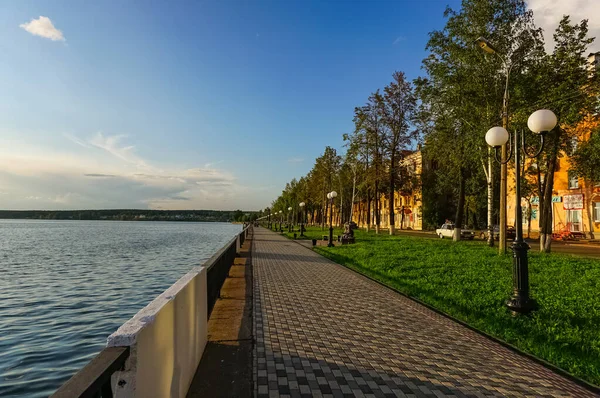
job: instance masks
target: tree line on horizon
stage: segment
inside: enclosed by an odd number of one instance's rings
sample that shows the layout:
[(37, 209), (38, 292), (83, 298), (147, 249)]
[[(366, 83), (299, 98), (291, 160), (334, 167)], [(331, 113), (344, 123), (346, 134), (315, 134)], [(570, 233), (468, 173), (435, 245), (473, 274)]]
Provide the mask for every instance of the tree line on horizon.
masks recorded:
[[(300, 202), (306, 202), (306, 210), (314, 222), (325, 226), (329, 203), (325, 194), (335, 189), (338, 193), (336, 211), (342, 223), (352, 220), (352, 209), (359, 204), (369, 227), (379, 232), (381, 221), (380, 198), (388, 203), (390, 232), (394, 234), (395, 208), (394, 203), (396, 192), (421, 190), (423, 227), (432, 228), (451, 218), (459, 229), (466, 223), (478, 227), (485, 225), (487, 216), (488, 160), (491, 153), (483, 137), (490, 127), (501, 125), (506, 73), (510, 69), (508, 116), (508, 131), (527, 131), (527, 119), (536, 109), (551, 109), (556, 115), (560, 124), (547, 134), (545, 147), (536, 159), (523, 163), (523, 197), (539, 196), (541, 249), (550, 251), (552, 228), (552, 194), (558, 158), (567, 153), (572, 154), (573, 167), (583, 178), (600, 180), (600, 143), (598, 127), (598, 79), (588, 69), (587, 52), (594, 39), (588, 36), (588, 20), (573, 22), (568, 15), (563, 16), (554, 33), (555, 46), (552, 52), (546, 52), (542, 29), (535, 26), (532, 12), (522, 0), (463, 0), (459, 10), (445, 9), (446, 25), (441, 29), (430, 32), (426, 48), (429, 53), (422, 63), (423, 75), (410, 82), (402, 71), (393, 72), (390, 84), (371, 93), (364, 104), (354, 109), (354, 130), (343, 135), (344, 143), (343, 154), (328, 145), (307, 175), (288, 182), (282, 192), (261, 215), (293, 207), (297, 218)], [(402, 164), (418, 142), (422, 146), (423, 168), (419, 182), (411, 167)], [(488, 39), (503, 56), (483, 53), (474, 42), (480, 37)], [(499, 165), (494, 161), (494, 179), (489, 183), (495, 187), (494, 208), (498, 209)], [(572, 144), (581, 137), (581, 125), (588, 125), (592, 139), (576, 148)], [(537, 146), (539, 138), (526, 133), (526, 145)]]
[(214, 222), (245, 222), (252, 221), (258, 217), (258, 213), (253, 211), (245, 211), (240, 210), (230, 211), (208, 210), (161, 210), (139, 209), (108, 209), (104, 210), (0, 210), (0, 219), (33, 219), (56, 220), (104, 220), (145, 221), (191, 221)]

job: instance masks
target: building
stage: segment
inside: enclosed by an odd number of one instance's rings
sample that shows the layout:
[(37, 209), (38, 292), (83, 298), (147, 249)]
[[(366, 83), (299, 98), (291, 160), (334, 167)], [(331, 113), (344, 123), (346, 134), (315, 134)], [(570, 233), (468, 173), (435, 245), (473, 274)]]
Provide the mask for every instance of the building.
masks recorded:
[[(553, 232), (557, 233), (565, 231), (587, 233), (591, 231), (600, 231), (600, 181), (589, 186), (571, 170), (568, 152), (558, 159), (554, 177), (554, 187), (552, 199)], [(535, 196), (522, 200), (523, 213), (523, 230), (539, 231), (539, 197)], [(572, 148), (576, 148), (578, 143), (589, 139), (591, 130), (600, 127), (600, 115), (590, 115), (577, 128)], [(588, 54), (588, 66), (591, 73), (596, 73), (600, 67), (600, 52)], [(514, 211), (514, 188), (511, 195), (509, 191), (507, 221), (509, 225), (514, 225), (515, 220)], [(508, 180), (514, 184), (514, 174)]]
[[(403, 171), (404, 182), (400, 188), (396, 190), (394, 197), (395, 229), (403, 229), (422, 230), (422, 207), (421, 184), (422, 162), (422, 154), (419, 146), (416, 151), (404, 151), (400, 165)], [(389, 201), (389, 194), (382, 192), (379, 199), (380, 221), (380, 228), (385, 229), (389, 229), (389, 218), (390, 214)], [(367, 210), (368, 208), (366, 200), (354, 204), (354, 211), (352, 219), (361, 227), (367, 227)], [(372, 199), (370, 209), (370, 228), (375, 228), (375, 210), (374, 201)]]

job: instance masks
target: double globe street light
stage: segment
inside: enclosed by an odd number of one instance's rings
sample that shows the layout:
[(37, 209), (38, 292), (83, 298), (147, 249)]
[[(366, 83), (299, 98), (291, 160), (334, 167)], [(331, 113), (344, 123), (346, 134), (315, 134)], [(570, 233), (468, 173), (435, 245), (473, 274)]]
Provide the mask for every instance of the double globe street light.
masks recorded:
[(302, 238), (304, 235), (304, 225), (305, 215), (304, 211), (305, 203), (303, 202), (302, 201), (299, 205), (301, 209), (301, 214), (300, 231), (301, 232), (300, 235)]
[(337, 197), (337, 192), (333, 191), (329, 193), (328, 192), (327, 197), (330, 201), (330, 221), (329, 234), (328, 247), (334, 247), (333, 240), (333, 227), (332, 223), (333, 211), (333, 202), (335, 197)]
[(512, 155), (515, 154), (515, 220), (516, 236), (512, 245), (513, 255), (513, 293), (506, 303), (507, 307), (514, 313), (526, 314), (537, 308), (536, 303), (529, 295), (528, 251), (531, 247), (523, 240), (520, 177), (521, 151), (527, 158), (536, 158), (541, 152), (544, 146), (545, 135), (555, 127), (557, 123), (556, 115), (550, 110), (543, 109), (536, 111), (529, 116), (527, 124), (529, 129), (533, 132), (540, 135), (540, 147), (536, 153), (530, 154), (526, 148), (523, 133), (519, 143), (519, 132), (515, 131), (513, 135), (514, 140), (504, 161), (498, 159), (498, 150), (509, 142), (510, 134), (504, 127), (494, 127), (488, 130), (485, 137), (487, 144), (494, 148), (496, 161), (504, 165), (508, 163)]
[(292, 212), (293, 208), (292, 207), (288, 207), (288, 232), (290, 232), (291, 234), (292, 230), (293, 226), (292, 227), (293, 221)]

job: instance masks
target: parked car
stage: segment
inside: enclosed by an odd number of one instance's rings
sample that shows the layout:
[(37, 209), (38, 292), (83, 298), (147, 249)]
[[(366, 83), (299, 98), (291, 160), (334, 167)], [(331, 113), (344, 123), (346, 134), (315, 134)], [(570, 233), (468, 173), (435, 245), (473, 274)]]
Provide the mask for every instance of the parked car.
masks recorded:
[[(506, 236), (507, 240), (514, 240), (516, 236), (516, 232), (515, 227), (511, 226), (507, 226), (506, 229)], [(498, 240), (499, 238), (499, 225), (494, 225), (493, 230), (493, 236), (494, 240)], [(485, 230), (480, 232), (480, 238), (484, 240), (488, 240), (488, 231), (487, 229)]]
[[(453, 237), (455, 226), (453, 223), (445, 223), (438, 229), (436, 229), (436, 234), (442, 239), (446, 237), (451, 238)], [(461, 240), (474, 240), (474, 234), (471, 230), (465, 229), (461, 229)]]

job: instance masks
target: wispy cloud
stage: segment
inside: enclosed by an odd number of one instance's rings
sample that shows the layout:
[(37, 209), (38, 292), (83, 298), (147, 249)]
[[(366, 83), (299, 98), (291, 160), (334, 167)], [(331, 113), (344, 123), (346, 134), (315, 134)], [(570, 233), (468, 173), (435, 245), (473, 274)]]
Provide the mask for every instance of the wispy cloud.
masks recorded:
[(126, 146), (121, 143), (123, 139), (127, 137), (126, 135), (118, 135), (106, 136), (99, 132), (90, 140), (90, 145), (104, 150), (116, 157), (126, 162), (142, 168), (148, 168), (146, 162), (135, 154), (135, 147), (132, 145)]
[(63, 136), (70, 140), (71, 141), (83, 147), (87, 148), (91, 148), (91, 146), (82, 140), (68, 133), (63, 133)]
[(125, 136), (98, 133), (88, 138), (63, 133), (64, 139), (74, 142), (76, 146), (61, 145), (57, 148), (41, 148), (35, 143), (22, 142), (9, 148), (0, 134), (0, 186), (4, 195), (0, 195), (0, 208), (11, 209), (133, 208), (194, 209), (210, 208), (214, 209), (257, 208), (264, 193), (240, 184), (234, 174), (215, 166), (220, 162), (208, 163), (204, 161), (201, 167), (190, 168), (172, 167), (163, 163), (158, 167), (151, 161), (137, 154), (134, 147)]
[(304, 161), (304, 158), (298, 157), (291, 157), (293, 158), (289, 158), (288, 161), (290, 163), (300, 163)]
[(33, 19), (29, 22), (19, 25), (21, 28), (35, 36), (38, 36), (49, 39), (53, 41), (65, 41), (65, 38), (62, 32), (55, 27), (52, 22), (49, 18), (41, 15), (38, 19)]
[(116, 178), (117, 176), (113, 174), (107, 174), (91, 173), (87, 173), (83, 175), (87, 177), (100, 178)]
[(393, 45), (396, 45), (400, 43), (401, 42), (406, 40), (406, 37), (404, 36), (399, 36), (394, 40)]

